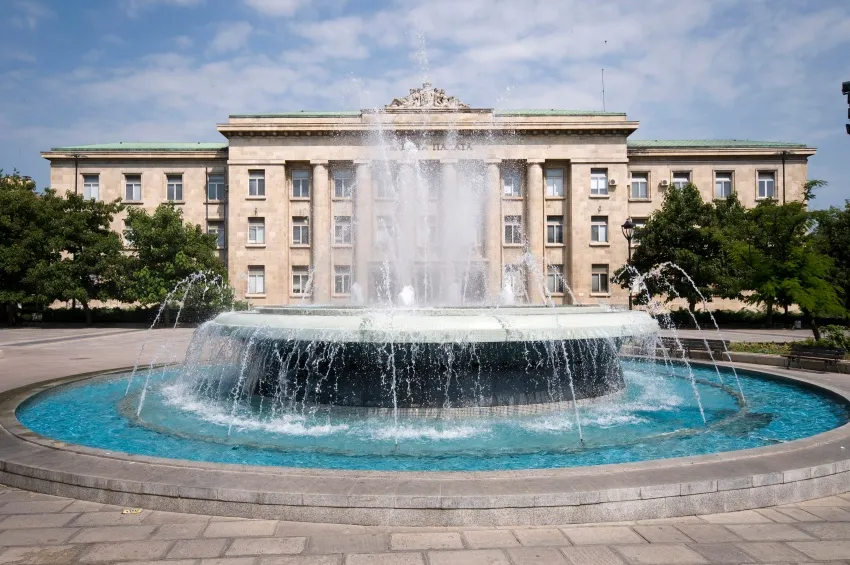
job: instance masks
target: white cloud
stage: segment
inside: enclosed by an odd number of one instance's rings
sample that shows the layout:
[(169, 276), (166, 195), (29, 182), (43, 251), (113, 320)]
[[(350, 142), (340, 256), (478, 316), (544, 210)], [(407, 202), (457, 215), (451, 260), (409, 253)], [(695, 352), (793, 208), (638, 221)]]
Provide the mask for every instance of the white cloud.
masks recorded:
[(245, 4), (264, 15), (279, 17), (284, 16), (292, 16), (301, 6), (305, 4), (305, 0), (244, 0)]
[(9, 21), (17, 27), (31, 30), (35, 30), (40, 21), (49, 18), (53, 18), (56, 16), (55, 12), (41, 3), (35, 0), (18, 0), (12, 4), (12, 16)]
[(179, 48), (184, 49), (188, 49), (194, 45), (194, 41), (191, 37), (184, 35), (179, 36), (175, 37), (174, 41)]
[(251, 24), (247, 22), (235, 22), (221, 25), (218, 31), (210, 43), (209, 48), (210, 52), (215, 53), (224, 53), (238, 51), (246, 47), (250, 38), (253, 28)]
[(139, 13), (145, 9), (153, 8), (157, 5), (168, 5), (180, 7), (191, 7), (198, 6), (207, 0), (123, 0), (122, 3), (125, 11), (129, 17), (136, 17)]

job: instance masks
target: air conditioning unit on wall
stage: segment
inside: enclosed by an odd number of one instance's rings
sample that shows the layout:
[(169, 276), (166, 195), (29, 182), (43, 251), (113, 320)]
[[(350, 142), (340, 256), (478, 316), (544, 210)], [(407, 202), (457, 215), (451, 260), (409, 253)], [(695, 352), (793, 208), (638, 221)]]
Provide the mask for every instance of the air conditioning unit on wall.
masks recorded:
[(660, 187), (663, 188), (667, 188), (669, 185), (669, 181), (666, 179), (660, 181)]
[(611, 188), (615, 188), (617, 185), (617, 181), (614, 179), (609, 179), (608, 184), (609, 187)]

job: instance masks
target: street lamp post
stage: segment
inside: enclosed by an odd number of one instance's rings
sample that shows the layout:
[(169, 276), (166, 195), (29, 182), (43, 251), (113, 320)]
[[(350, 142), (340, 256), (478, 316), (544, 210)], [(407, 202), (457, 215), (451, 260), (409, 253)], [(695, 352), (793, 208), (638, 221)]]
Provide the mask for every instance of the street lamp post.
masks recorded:
[[(631, 267), (631, 245), (634, 233), (634, 224), (629, 216), (621, 227), (622, 232), (627, 241), (628, 253), (627, 268)], [(631, 285), (630, 283), (628, 291), (628, 307), (630, 311), (633, 307)], [(631, 272), (629, 272), (629, 280), (631, 277)]]

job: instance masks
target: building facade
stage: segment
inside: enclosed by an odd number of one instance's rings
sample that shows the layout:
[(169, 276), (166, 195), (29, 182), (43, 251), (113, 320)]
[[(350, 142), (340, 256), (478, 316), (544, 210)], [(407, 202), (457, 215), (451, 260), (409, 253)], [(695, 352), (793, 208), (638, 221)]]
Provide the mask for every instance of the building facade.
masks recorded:
[[(378, 111), (285, 113), (232, 116), (217, 129), (227, 140), (220, 143), (118, 143), (55, 148), (42, 154), (51, 164), (51, 187), (63, 193), (68, 190), (104, 200), (122, 199), (126, 204), (152, 210), (165, 201), (183, 208), (184, 219), (218, 235), (219, 248), (238, 296), (261, 306), (304, 302), (348, 304), (354, 301), (379, 299), (385, 285), (388, 298), (410, 283), (418, 296), (447, 296), (446, 270), (429, 272), (430, 264), (458, 263), (463, 274), (463, 302), (494, 301), (509, 286), (518, 301), (536, 303), (626, 302), (627, 293), (611, 280), (612, 273), (626, 262), (628, 250), (620, 226), (630, 217), (638, 226), (660, 206), (668, 187), (693, 182), (707, 200), (735, 195), (748, 207), (763, 199), (800, 200), (807, 177), (807, 160), (816, 150), (801, 144), (728, 140), (629, 140), (640, 124), (621, 113), (550, 110), (509, 110), (473, 109), (427, 84)], [(432, 244), (386, 252), (386, 236), (417, 239), (423, 225)], [(398, 186), (433, 185), (433, 190), (405, 210)], [(386, 280), (386, 264), (407, 261), (409, 265)], [(462, 256), (451, 252), (468, 231), (473, 234)], [(122, 231), (124, 218), (117, 217), (113, 228)], [(466, 215), (475, 229), (463, 231)], [(464, 190), (473, 196), (458, 201)]]

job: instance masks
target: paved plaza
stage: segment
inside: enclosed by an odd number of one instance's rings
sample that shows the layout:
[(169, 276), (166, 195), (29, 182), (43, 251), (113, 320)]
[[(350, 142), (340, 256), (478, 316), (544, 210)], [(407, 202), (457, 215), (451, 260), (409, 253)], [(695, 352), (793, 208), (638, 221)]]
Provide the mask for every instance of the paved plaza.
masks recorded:
[[(240, 519), (133, 509), (38, 494), (0, 486), (0, 563), (157, 563), (177, 565), (271, 565), (414, 564), (418, 565), (647, 564), (850, 562), (850, 493), (784, 506), (730, 513), (658, 520), (549, 527), (477, 528), (462, 527), (420, 528), (389, 526), (353, 526)], [(113, 328), (68, 330), (29, 329), (0, 331), (0, 390), (9, 389), (58, 376), (130, 366), (139, 358), (141, 363), (182, 358), (192, 330), (140, 330)]]

